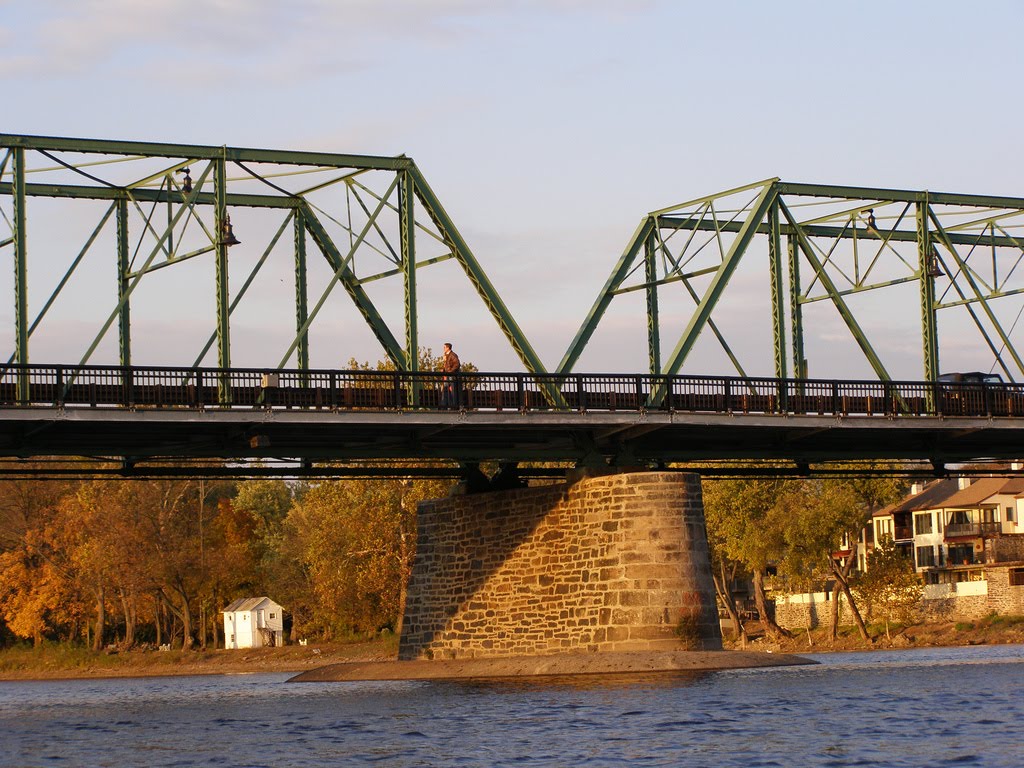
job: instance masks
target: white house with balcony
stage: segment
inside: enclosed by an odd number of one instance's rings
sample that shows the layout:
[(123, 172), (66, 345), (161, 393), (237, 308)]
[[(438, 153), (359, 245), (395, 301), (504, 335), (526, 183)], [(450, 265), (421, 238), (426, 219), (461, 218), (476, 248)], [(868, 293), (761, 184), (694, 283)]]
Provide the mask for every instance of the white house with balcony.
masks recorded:
[(283, 626), (283, 607), (267, 597), (256, 597), (240, 598), (234, 601), (223, 610), (225, 645), (227, 649), (270, 647), (278, 647), (284, 645)]
[[(887, 538), (911, 561), (925, 583), (923, 608), (928, 614), (976, 618), (991, 612), (1020, 615), (1024, 609), (1024, 477), (991, 477), (975, 479), (961, 477), (914, 484), (909, 494), (898, 502), (875, 512), (859, 541), (845, 540), (835, 556), (847, 557), (856, 550), (858, 567), (864, 571), (870, 551)], [(817, 603), (828, 604), (828, 591), (815, 595), (792, 595), (776, 600), (777, 619), (785, 626), (802, 628), (818, 621)]]

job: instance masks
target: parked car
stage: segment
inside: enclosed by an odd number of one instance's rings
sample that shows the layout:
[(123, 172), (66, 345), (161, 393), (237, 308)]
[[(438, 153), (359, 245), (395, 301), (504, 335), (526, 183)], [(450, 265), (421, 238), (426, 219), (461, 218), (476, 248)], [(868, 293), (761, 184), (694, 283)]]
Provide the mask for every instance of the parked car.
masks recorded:
[(952, 383), (975, 384), (1000, 384), (1004, 383), (1000, 374), (996, 373), (987, 373), (975, 371), (976, 372), (955, 372), (940, 374), (938, 378), (938, 382)]

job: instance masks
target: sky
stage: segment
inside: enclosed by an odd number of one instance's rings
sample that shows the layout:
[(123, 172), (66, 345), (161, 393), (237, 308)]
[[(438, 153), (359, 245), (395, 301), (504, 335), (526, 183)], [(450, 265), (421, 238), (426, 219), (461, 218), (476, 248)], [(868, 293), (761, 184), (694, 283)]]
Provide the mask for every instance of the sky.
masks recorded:
[[(1023, 7), (1019, 2), (919, 0), (856, 3), (629, 0), (146, 0), (0, 0), (0, 75), (6, 106), (0, 132), (11, 133), (409, 156), (414, 158), (545, 364), (554, 368), (645, 212), (771, 176), (793, 181), (1022, 196), (1021, 103), (1016, 86)], [(486, 319), (448, 300), (466, 281), (449, 271), (432, 297), (420, 292), (425, 317), (420, 342), (437, 350), (446, 339), (483, 370), (518, 368), (519, 363)], [(646, 362), (643, 314), (610, 319), (608, 334), (598, 333), (579, 370), (644, 370)], [(340, 325), (313, 354), (315, 366), (381, 357), (364, 330), (349, 337)], [(235, 337), (239, 364), (271, 365), (287, 329), (265, 328)], [(771, 357), (762, 328), (745, 341), (741, 311), (733, 324), (755, 360), (753, 372), (770, 375)], [(989, 366), (971, 358), (969, 341), (945, 338), (955, 367)], [(819, 375), (842, 376), (865, 372), (840, 354), (815, 369)], [(180, 319), (199, 313), (205, 299), (192, 294), (179, 302)], [(891, 348), (895, 373), (914, 377), (919, 365), (902, 365), (903, 346)], [(156, 364), (163, 349), (153, 341), (140, 360)], [(834, 326), (823, 320), (817, 336), (825, 349)], [(731, 373), (710, 356), (707, 373)], [(61, 355), (63, 347), (42, 345), (43, 354)], [(871, 319), (884, 331), (885, 310)]]

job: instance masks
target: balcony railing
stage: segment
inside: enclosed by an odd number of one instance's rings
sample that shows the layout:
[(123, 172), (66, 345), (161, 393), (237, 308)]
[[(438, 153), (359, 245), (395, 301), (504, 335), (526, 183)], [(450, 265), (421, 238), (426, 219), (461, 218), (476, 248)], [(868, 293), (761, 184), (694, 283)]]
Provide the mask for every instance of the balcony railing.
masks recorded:
[(974, 536), (990, 536), (1000, 534), (1003, 526), (1000, 522), (969, 522), (967, 523), (951, 523), (946, 525), (945, 530), (945, 538), (951, 538)]

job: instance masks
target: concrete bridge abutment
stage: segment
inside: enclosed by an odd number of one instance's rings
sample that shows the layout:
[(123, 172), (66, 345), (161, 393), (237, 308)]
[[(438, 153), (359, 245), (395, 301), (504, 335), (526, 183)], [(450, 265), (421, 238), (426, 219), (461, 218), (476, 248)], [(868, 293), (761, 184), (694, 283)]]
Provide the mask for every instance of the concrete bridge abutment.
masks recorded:
[(400, 659), (462, 659), (578, 652), (721, 649), (721, 637), (709, 560), (699, 476), (666, 472), (631, 472), (582, 479), (577, 482), (446, 498), (422, 503), (419, 508), (417, 553), (408, 586), (399, 654)]

